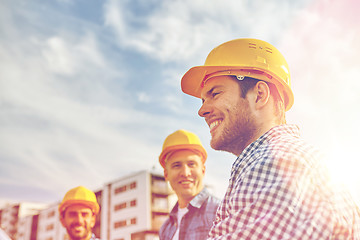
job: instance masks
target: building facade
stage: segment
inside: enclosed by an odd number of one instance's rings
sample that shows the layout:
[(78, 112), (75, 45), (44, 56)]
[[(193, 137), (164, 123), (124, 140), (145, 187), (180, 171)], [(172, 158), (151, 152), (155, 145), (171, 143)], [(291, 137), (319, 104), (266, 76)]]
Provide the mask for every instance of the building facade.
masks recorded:
[(143, 171), (130, 175), (112, 182), (105, 185), (102, 196), (101, 235), (101, 239), (118, 240), (131, 240), (132, 236), (137, 239), (158, 239), (158, 232), (162, 224), (167, 218), (171, 206), (171, 199), (170, 197), (173, 193), (162, 175), (153, 173), (146, 171)]
[(13, 239), (22, 239), (25, 235), (30, 237), (29, 239), (34, 239), (34, 234), (36, 238), (36, 227), (34, 230), (33, 221), (33, 217), (40, 213), (39, 212), (48, 207), (48, 205), (40, 203), (35, 203), (26, 202), (18, 204), (11, 205), (7, 205), (2, 209), (0, 211), (0, 227)]

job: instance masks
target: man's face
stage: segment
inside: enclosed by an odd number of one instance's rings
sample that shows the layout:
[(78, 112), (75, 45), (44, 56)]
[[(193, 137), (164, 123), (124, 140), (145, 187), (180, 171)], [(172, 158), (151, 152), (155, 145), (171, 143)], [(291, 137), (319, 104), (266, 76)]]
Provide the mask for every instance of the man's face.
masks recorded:
[(68, 234), (72, 240), (89, 240), (92, 234), (92, 229), (95, 224), (95, 220), (96, 216), (93, 213), (91, 209), (84, 205), (79, 204), (75, 204), (68, 207), (63, 214), (60, 219), (62, 224), (67, 230)]
[(189, 203), (203, 188), (203, 179), (205, 172), (205, 167), (200, 156), (194, 152), (189, 150), (179, 150), (170, 155), (171, 156), (167, 159), (164, 173), (165, 179), (169, 181), (171, 186), (176, 193), (178, 197), (180, 205)]
[(238, 156), (250, 142), (256, 131), (254, 119), (255, 119), (252, 109), (253, 109), (249, 102), (248, 95), (244, 98), (242, 98), (239, 84), (235, 78), (230, 76), (218, 76), (207, 81), (201, 92), (201, 96), (203, 104), (197, 113), (202, 117), (204, 117), (210, 128), (210, 132), (212, 137), (211, 142), (211, 147), (216, 150), (222, 150), (230, 152)]

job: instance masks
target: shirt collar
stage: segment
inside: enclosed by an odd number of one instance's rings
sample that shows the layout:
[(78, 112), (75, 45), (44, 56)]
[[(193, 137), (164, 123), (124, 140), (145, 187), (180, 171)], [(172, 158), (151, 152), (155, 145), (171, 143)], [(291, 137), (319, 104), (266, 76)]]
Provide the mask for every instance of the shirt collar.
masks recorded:
[(92, 233), (92, 235), (90, 239), (91, 240), (96, 240), (97, 239), (94, 233)]
[(191, 205), (191, 206), (196, 208), (200, 208), (203, 203), (205, 202), (209, 195), (209, 194), (208, 190), (204, 187), (201, 192), (194, 197), (190, 202), (189, 205)]
[[(203, 203), (205, 202), (209, 195), (209, 194), (208, 190), (204, 187), (201, 192), (198, 193), (190, 202), (188, 207), (200, 208)], [(172, 210), (171, 209), (170, 216), (175, 216), (177, 215), (178, 207), (178, 202), (177, 202)]]
[(233, 169), (236, 168), (241, 161), (243, 159), (250, 155), (260, 146), (267, 142), (268, 142), (272, 139), (278, 138), (280, 136), (288, 135), (292, 136), (299, 137), (300, 133), (299, 127), (293, 124), (282, 124), (284, 125), (279, 125), (275, 126), (269, 130), (256, 140), (247, 146), (239, 156), (233, 164)]

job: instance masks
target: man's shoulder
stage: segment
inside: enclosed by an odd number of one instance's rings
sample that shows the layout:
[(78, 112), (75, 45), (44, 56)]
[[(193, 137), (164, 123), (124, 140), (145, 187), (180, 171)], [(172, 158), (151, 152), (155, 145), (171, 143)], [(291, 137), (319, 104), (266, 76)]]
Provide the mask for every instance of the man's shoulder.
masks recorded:
[(296, 125), (281, 125), (271, 129), (264, 137), (267, 139), (263, 143), (258, 145), (259, 147), (251, 154), (260, 158), (271, 159), (289, 159), (291, 160), (307, 158), (309, 159), (314, 158), (321, 158), (322, 152), (318, 148), (301, 138), (299, 130)]
[(205, 200), (202, 204), (201, 208), (206, 208), (208, 212), (209, 211), (216, 211), (220, 203), (220, 199), (212, 194), (208, 192), (207, 191), (207, 196)]

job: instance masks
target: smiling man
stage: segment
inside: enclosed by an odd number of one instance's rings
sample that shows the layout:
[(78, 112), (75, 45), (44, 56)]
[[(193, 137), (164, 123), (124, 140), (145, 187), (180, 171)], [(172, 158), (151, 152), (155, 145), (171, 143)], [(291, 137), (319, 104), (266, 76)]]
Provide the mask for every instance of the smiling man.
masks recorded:
[(171, 134), (165, 139), (159, 161), (164, 170), (165, 179), (168, 181), (178, 197), (178, 201), (170, 213), (169, 217), (160, 229), (160, 239), (165, 240), (189, 240), (205, 239), (212, 225), (219, 202), (219, 200), (209, 194), (209, 193), (203, 185), (203, 180), (205, 172), (205, 162), (207, 158), (207, 154), (201, 143), (199, 138), (194, 134), (185, 130), (178, 130)]
[(69, 236), (71, 240), (96, 240), (95, 236), (92, 232), (92, 228), (95, 226), (96, 216), (99, 212), (99, 206), (95, 194), (91, 191), (83, 186), (79, 186), (68, 191), (65, 195), (62, 201), (59, 206), (60, 220), (62, 224), (66, 229)]
[(206, 60), (204, 65), (191, 68), (183, 77), (181, 83), (183, 92), (202, 99), (202, 105), (197, 114), (204, 118), (210, 129), (212, 148), (232, 153), (238, 157), (233, 164), (228, 189), (216, 215), (216, 219), (207, 239), (317, 239), (360, 239), (360, 220), (359, 209), (348, 192), (335, 184), (329, 176), (327, 169), (317, 150), (302, 140), (297, 126), (286, 124), (285, 113), (293, 105), (294, 97), (291, 89), (289, 69), (284, 57), (275, 47), (266, 42), (255, 39), (237, 39), (222, 44), (211, 51)]

